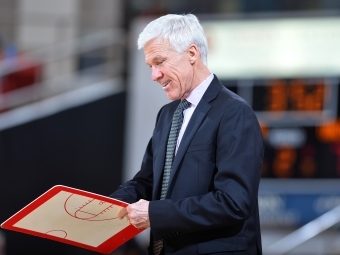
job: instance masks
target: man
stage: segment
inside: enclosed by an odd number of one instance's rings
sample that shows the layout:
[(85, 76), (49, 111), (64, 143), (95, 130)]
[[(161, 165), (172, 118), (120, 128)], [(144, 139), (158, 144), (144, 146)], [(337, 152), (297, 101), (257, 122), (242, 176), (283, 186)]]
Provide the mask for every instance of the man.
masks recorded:
[[(120, 218), (127, 217), (132, 225), (138, 228), (151, 228), (151, 236), (149, 254), (179, 254), (183, 255), (198, 254), (261, 254), (261, 241), (257, 197), (263, 157), (263, 140), (257, 119), (253, 111), (244, 100), (224, 87), (217, 78), (207, 68), (207, 42), (203, 29), (194, 15), (165, 15), (149, 23), (140, 35), (138, 41), (139, 49), (144, 48), (145, 60), (150, 68), (152, 79), (161, 85), (168, 97), (172, 102), (162, 107), (158, 113), (153, 134), (147, 147), (140, 170), (133, 179), (120, 186), (111, 197), (132, 203), (118, 213)], [(184, 117), (178, 136), (175, 129)], [(175, 110), (184, 106), (179, 112)]]

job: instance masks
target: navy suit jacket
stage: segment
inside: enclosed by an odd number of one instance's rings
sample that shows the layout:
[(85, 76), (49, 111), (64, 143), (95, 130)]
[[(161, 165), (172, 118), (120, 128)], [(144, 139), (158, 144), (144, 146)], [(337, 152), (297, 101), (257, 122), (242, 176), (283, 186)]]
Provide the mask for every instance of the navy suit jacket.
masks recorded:
[[(151, 248), (153, 240), (163, 239), (165, 253), (186, 255), (195, 254), (249, 254), (253, 255), (262, 253), (259, 217), (258, 210), (258, 190), (261, 173), (264, 147), (261, 131), (255, 114), (246, 101), (223, 86), (215, 76), (196, 108), (185, 131), (173, 163), (166, 199), (159, 201), (167, 141), (173, 114), (180, 100), (174, 101), (162, 107), (158, 114), (153, 134), (147, 146), (140, 170), (133, 179), (122, 185), (110, 196), (131, 203), (135, 202), (141, 199), (149, 200), (149, 214), (151, 229)], [(151, 255), (153, 250), (148, 248)]]

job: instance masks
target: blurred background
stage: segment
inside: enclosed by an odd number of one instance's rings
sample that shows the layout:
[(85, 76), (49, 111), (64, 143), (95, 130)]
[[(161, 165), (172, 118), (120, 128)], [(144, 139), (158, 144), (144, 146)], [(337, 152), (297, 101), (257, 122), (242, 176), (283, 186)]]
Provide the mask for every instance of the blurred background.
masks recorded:
[[(61, 184), (103, 195), (110, 195), (121, 182), (130, 178), (138, 171), (147, 142), (151, 135), (157, 112), (168, 100), (161, 88), (151, 81), (150, 71), (144, 62), (143, 52), (136, 49), (136, 40), (143, 27), (152, 19), (168, 13), (192, 13), (198, 16), (209, 39), (209, 67), (227, 87), (245, 98), (255, 110), (261, 125), (266, 147), (259, 197), (263, 250), (266, 255), (283, 254), (310, 255), (340, 254), (340, 122), (339, 118), (340, 38), (340, 0), (210, 0), (171, 0), (0, 0), (0, 222), (4, 221), (53, 186)], [(87, 255), (96, 253), (64, 244), (7, 230), (0, 229), (0, 255), (41, 254)], [(146, 254), (149, 233), (145, 231), (110, 254), (133, 255)]]

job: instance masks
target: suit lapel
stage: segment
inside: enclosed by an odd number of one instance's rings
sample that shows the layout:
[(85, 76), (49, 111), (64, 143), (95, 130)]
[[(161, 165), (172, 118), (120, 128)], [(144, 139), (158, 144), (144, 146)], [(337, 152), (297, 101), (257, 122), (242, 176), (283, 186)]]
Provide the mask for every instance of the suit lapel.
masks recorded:
[(178, 169), (179, 164), (181, 161), (190, 143), (201, 124), (211, 107), (210, 103), (217, 95), (221, 89), (223, 85), (219, 81), (216, 76), (215, 76), (196, 108), (190, 120), (183, 136), (172, 166), (169, 183), (168, 194), (172, 186), (171, 183), (173, 181), (175, 174)]
[(199, 103), (200, 107), (197, 106), (194, 113), (193, 114), (187, 127), (183, 136), (179, 147), (175, 158), (173, 164), (171, 172), (170, 182), (171, 182), (173, 175), (177, 169), (179, 164), (185, 153), (194, 135), (204, 119), (207, 113), (211, 107), (210, 104), (209, 104), (205, 102), (201, 104), (201, 102)]
[(155, 184), (153, 191), (153, 198), (158, 200), (159, 196), (162, 182), (163, 172), (164, 165), (168, 138), (170, 131), (173, 115), (179, 103), (179, 99), (177, 104), (173, 104), (173, 106), (169, 111), (168, 109), (167, 115), (165, 118), (164, 125), (162, 126), (161, 137), (159, 141), (159, 145), (157, 155), (154, 159), (155, 159), (154, 166), (154, 183), (158, 185), (156, 186)]

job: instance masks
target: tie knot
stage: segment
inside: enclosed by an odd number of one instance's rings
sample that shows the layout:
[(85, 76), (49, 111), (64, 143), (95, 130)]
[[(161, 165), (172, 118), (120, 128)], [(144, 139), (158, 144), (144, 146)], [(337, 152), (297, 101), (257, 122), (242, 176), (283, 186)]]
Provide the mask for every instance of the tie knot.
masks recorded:
[(182, 111), (190, 107), (191, 103), (189, 102), (185, 99), (181, 101), (178, 107), (178, 108), (182, 109)]

